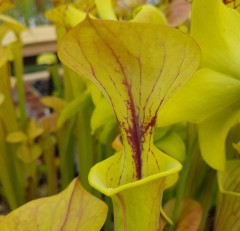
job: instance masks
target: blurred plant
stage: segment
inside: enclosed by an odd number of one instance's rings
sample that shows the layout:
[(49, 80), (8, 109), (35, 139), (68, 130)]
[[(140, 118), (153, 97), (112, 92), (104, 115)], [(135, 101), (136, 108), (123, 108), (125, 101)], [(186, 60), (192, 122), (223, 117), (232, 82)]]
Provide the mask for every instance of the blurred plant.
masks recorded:
[(52, 94), (61, 98), (63, 98), (63, 91), (61, 82), (58, 69), (58, 64), (56, 55), (52, 53), (45, 53), (38, 56), (37, 60), (37, 64), (42, 65), (47, 65), (53, 84), (53, 89), (54, 89)]
[[(240, 17), (238, 12), (225, 6), (222, 2), (217, 0), (209, 2), (196, 0), (193, 5), (191, 33), (200, 46), (203, 54), (202, 65), (203, 68), (196, 72), (189, 82), (167, 102), (160, 115), (163, 119), (159, 124), (165, 124), (185, 120), (199, 123), (199, 143), (202, 155), (207, 164), (218, 171), (218, 183), (222, 198), (217, 205), (218, 211), (214, 230), (238, 230), (240, 226), (236, 223), (232, 226), (230, 220), (237, 221), (236, 206), (238, 202), (238, 197), (239, 189), (233, 187), (239, 183), (237, 176), (232, 179), (231, 188), (226, 181), (226, 176), (229, 176), (229, 172), (237, 175), (239, 171), (236, 168), (238, 162), (237, 160), (229, 162), (227, 161), (236, 158), (231, 153), (231, 145), (226, 146), (227, 136), (231, 128), (233, 129), (239, 122), (239, 87), (238, 54), (236, 50), (238, 38), (237, 34)], [(224, 194), (227, 197), (229, 191), (236, 196), (231, 198), (232, 202), (226, 202), (226, 206), (222, 205)], [(212, 200), (209, 200), (209, 204), (205, 204), (204, 222), (207, 218), (208, 210), (212, 205)], [(235, 206), (233, 210), (232, 204), (235, 199)], [(206, 230), (202, 224), (201, 230)], [(205, 23), (207, 18), (209, 23)], [(238, 138), (231, 137), (233, 140)], [(225, 224), (226, 220), (230, 221)], [(222, 176), (225, 176), (224, 180)]]

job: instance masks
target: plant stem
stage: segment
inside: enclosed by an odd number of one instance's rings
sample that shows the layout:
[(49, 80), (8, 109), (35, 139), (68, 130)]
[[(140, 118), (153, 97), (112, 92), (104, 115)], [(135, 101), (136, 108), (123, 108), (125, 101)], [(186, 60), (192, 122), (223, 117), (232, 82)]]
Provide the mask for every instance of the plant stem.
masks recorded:
[[(200, 150), (199, 149), (195, 151), (194, 155), (192, 155), (191, 161), (191, 165), (189, 171), (193, 173), (191, 174), (189, 174), (185, 187), (185, 191), (184, 196), (188, 198), (195, 198), (198, 196), (199, 190), (202, 186), (202, 184), (205, 180), (206, 174), (209, 170), (209, 166), (204, 162), (201, 156)], [(196, 183), (196, 179), (197, 177), (198, 181)]]
[(206, 231), (206, 224), (208, 217), (209, 211), (214, 202), (218, 186), (217, 188), (216, 171), (212, 169), (210, 169), (206, 177), (205, 178), (206, 180), (204, 184), (204, 189), (200, 199), (200, 201), (202, 205), (203, 211), (201, 223), (199, 230), (200, 231)]
[(108, 207), (108, 213), (107, 218), (104, 225), (103, 230), (104, 231), (109, 231), (113, 230), (113, 207), (112, 202), (110, 197), (107, 197), (105, 195), (103, 200), (107, 203)]
[(92, 113), (93, 107), (92, 103), (89, 96), (88, 101), (88, 103), (86, 103), (84, 108), (80, 111), (78, 115), (77, 128), (77, 136), (79, 160), (79, 173), (81, 178), (81, 182), (86, 189), (90, 192), (94, 191), (93, 190), (91, 186), (89, 185), (88, 180), (88, 176), (90, 169), (94, 164), (94, 157), (97, 153), (96, 152), (94, 156), (93, 149), (93, 138), (91, 134), (90, 121)]
[(54, 95), (55, 95), (59, 97), (63, 98), (63, 91), (60, 79), (58, 70), (58, 66), (56, 62), (55, 64), (50, 65), (49, 67), (49, 71), (51, 75), (53, 81), (54, 91)]
[[(12, 185), (13, 191), (6, 191), (7, 198), (12, 192), (19, 192), (15, 195), (16, 199), (16, 203), (10, 203), (11, 210), (13, 209), (24, 203), (25, 199), (24, 198), (24, 181), (23, 172), (20, 165), (20, 162), (16, 154), (18, 148), (14, 145), (11, 145), (6, 142), (6, 136), (12, 132), (18, 131), (18, 126), (17, 122), (16, 113), (13, 103), (11, 93), (10, 78), (9, 73), (9, 69), (8, 62), (0, 68), (1, 77), (0, 75), (0, 91), (4, 94), (5, 98), (3, 103), (0, 108), (0, 115), (2, 123), (2, 133), (4, 130), (4, 139), (3, 140), (7, 155), (5, 157), (6, 164), (3, 168), (7, 167), (8, 174), (10, 178), (8, 183)], [(3, 159), (4, 157), (4, 151), (3, 153)], [(1, 162), (2, 165), (5, 162)], [(16, 205), (17, 202), (17, 206)]]
[(27, 121), (26, 104), (24, 87), (23, 76), (23, 68), (22, 49), (22, 45), (20, 41), (14, 42), (16, 43), (11, 44), (12, 51), (14, 56), (13, 67), (14, 65), (14, 73), (17, 80), (16, 85), (18, 98), (18, 102), (20, 111), (20, 116), (21, 126), (24, 131), (26, 128)]
[(0, 122), (0, 176), (1, 182), (3, 186), (4, 192), (9, 204), (10, 208), (13, 209), (18, 207), (19, 206), (19, 202), (15, 192), (16, 188), (15, 190), (16, 185), (12, 184), (11, 174), (9, 172), (9, 165), (7, 157), (8, 157), (5, 144), (5, 138), (4, 129), (1, 119)]
[(61, 183), (61, 187), (62, 189), (66, 188), (71, 181), (74, 177), (75, 173), (74, 164), (74, 142), (73, 131), (75, 127), (76, 122), (76, 118), (74, 116), (69, 122), (69, 123), (62, 127), (60, 131), (59, 131), (57, 135), (58, 137), (58, 145), (60, 156), (60, 161)]
[(34, 161), (30, 163), (26, 165), (25, 165), (27, 177), (28, 182), (27, 180), (26, 197), (27, 201), (29, 201), (37, 198), (37, 184), (36, 165), (36, 161)]
[(44, 151), (43, 156), (44, 154), (44, 159), (46, 164), (47, 172), (47, 179), (48, 195), (53, 195), (57, 193), (58, 191), (58, 186), (57, 173), (57, 169), (55, 163), (55, 149), (54, 145), (52, 145)]
[(191, 164), (191, 159), (195, 149), (197, 140), (197, 136), (194, 125), (190, 124), (188, 124), (188, 128), (187, 145), (187, 157), (183, 165), (183, 168), (181, 172), (180, 171), (180, 175), (176, 191), (176, 197), (175, 208), (173, 214), (173, 225), (171, 226), (169, 231), (174, 231), (176, 227), (177, 222), (181, 212), (181, 206), (182, 200), (184, 196), (184, 193), (186, 181), (189, 173), (189, 169)]

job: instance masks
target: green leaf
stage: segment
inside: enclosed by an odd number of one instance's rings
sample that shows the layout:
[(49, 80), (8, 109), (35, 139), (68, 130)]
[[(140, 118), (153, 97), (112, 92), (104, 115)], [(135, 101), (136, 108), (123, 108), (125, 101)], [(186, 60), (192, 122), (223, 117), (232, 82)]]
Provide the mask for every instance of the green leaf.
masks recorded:
[(37, 127), (35, 121), (31, 120), (30, 120), (28, 124), (27, 133), (29, 140), (31, 141), (38, 137), (39, 136), (43, 133), (43, 129), (39, 127)]
[(40, 139), (40, 141), (38, 143), (41, 147), (43, 151), (47, 150), (52, 147), (57, 143), (56, 137), (52, 135), (47, 135), (49, 136), (46, 136)]
[(106, 98), (101, 98), (95, 108), (92, 115), (91, 120), (91, 125), (92, 133), (93, 133), (99, 128), (110, 122), (111, 123), (117, 120), (115, 118), (114, 112), (110, 104), (107, 100)]
[(93, 84), (92, 83), (89, 87), (90, 95), (91, 93), (92, 100), (95, 106), (97, 106), (99, 101), (101, 100), (103, 96), (100, 90)]
[(67, 104), (61, 112), (57, 123), (57, 127), (59, 128), (68, 120), (76, 115), (79, 111), (83, 110), (85, 106), (89, 104), (90, 100), (90, 96), (88, 92), (86, 92), (84, 93), (69, 103)]
[(159, 113), (157, 122), (159, 126), (163, 126), (182, 121), (186, 121), (190, 122), (197, 123), (201, 122), (210, 117), (239, 100), (240, 94), (240, 81), (223, 74), (210, 69), (202, 68), (195, 73), (189, 81), (170, 98), (162, 108)]
[(117, 129), (117, 123), (115, 119), (115, 118), (111, 121), (109, 121), (97, 131), (98, 135), (99, 142), (103, 144), (108, 145), (112, 143), (114, 138), (117, 134), (117, 132), (120, 132)]
[(194, 0), (192, 8), (191, 34), (197, 42), (201, 48), (203, 56), (202, 65), (208, 67), (212, 68), (218, 71), (232, 76), (239, 79), (240, 77), (240, 72), (239, 68), (240, 64), (240, 55), (238, 51), (239, 43), (239, 31), (240, 17), (239, 12), (230, 8), (223, 4), (223, 1), (219, 0)]
[(42, 148), (41, 146), (37, 144), (24, 142), (19, 146), (17, 150), (17, 154), (19, 158), (20, 159), (25, 163), (31, 163), (36, 160), (41, 156), (42, 152)]
[(43, 151), (41, 146), (37, 144), (33, 144), (31, 149), (32, 155), (30, 160), (32, 161), (38, 159), (41, 155)]
[(219, 231), (226, 231), (224, 230), (233, 231), (238, 231), (240, 228), (240, 174), (239, 170), (240, 166), (240, 160), (232, 160), (227, 162), (225, 171), (219, 171), (217, 175), (218, 179), (218, 183), (220, 191), (219, 196), (217, 207), (216, 215), (215, 219), (214, 230)]
[(226, 168), (225, 145), (227, 135), (230, 129), (239, 122), (240, 115), (239, 104), (233, 105), (221, 111), (217, 114), (205, 120), (199, 124), (199, 137), (200, 147), (203, 159), (213, 168), (222, 171)]
[(168, 134), (161, 139), (155, 142), (156, 147), (157, 147), (165, 153), (171, 156), (176, 159), (180, 162), (183, 163), (186, 157), (185, 143), (184, 142), (180, 136), (175, 132), (169, 132)]
[(76, 178), (71, 183), (64, 191), (54, 196), (44, 198), (32, 201), (15, 210), (0, 220), (0, 229), (3, 231), (30, 231), (62, 230), (95, 231), (100, 230), (106, 218), (107, 212), (107, 207), (104, 203), (87, 192), (81, 185), (78, 178)]
[(170, 132), (171, 128), (171, 126), (167, 126), (163, 127), (156, 127), (154, 131), (154, 140), (157, 141), (158, 141), (164, 138), (165, 135), (169, 132)]

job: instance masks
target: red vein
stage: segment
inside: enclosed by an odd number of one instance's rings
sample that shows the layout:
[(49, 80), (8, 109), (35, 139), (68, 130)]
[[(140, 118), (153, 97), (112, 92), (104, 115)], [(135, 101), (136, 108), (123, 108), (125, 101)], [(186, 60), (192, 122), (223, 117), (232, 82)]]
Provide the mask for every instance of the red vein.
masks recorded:
[(141, 153), (142, 149), (141, 144), (141, 140), (140, 127), (138, 122), (139, 120), (137, 115), (134, 101), (131, 89), (131, 85), (128, 81), (127, 74), (126, 76), (125, 70), (121, 62), (120, 61), (118, 56), (110, 45), (110, 44), (105, 41), (102, 36), (99, 32), (98, 30), (91, 21), (89, 21), (96, 33), (106, 46), (109, 50), (114, 58), (120, 69), (124, 78), (123, 84), (127, 87), (127, 90), (129, 98), (128, 105), (128, 109), (130, 109), (131, 113), (131, 118), (132, 126), (131, 126), (126, 130), (128, 141), (131, 145), (131, 147), (133, 151), (133, 158), (135, 163), (135, 167), (137, 176), (137, 179), (141, 179), (142, 173), (141, 166), (142, 168)]
[(71, 203), (72, 203), (74, 193), (77, 186), (77, 180), (74, 185), (73, 189), (71, 193), (70, 198), (68, 201), (68, 203), (65, 215), (64, 220), (61, 226), (60, 230), (62, 231), (64, 230), (64, 226), (65, 226), (68, 220), (68, 216), (70, 211), (70, 209), (72, 205)]

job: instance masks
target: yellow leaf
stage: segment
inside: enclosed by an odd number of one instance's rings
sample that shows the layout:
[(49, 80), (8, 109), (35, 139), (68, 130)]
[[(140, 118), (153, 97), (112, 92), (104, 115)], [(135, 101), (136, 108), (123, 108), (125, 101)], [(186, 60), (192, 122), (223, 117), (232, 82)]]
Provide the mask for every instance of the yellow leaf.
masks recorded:
[(34, 161), (40, 157), (42, 153), (42, 147), (40, 145), (32, 143), (29, 143), (25, 142), (19, 146), (17, 150), (17, 154), (18, 158), (22, 160), (22, 161), (26, 163), (30, 163)]
[[(188, 36), (178, 31), (163, 25), (144, 23), (123, 22), (99, 20), (87, 19), (75, 27), (60, 41), (58, 54), (62, 62), (74, 70), (82, 76), (91, 80), (101, 89), (112, 105), (120, 125), (125, 149), (124, 152), (128, 156), (125, 160), (130, 169), (132, 168), (132, 157), (136, 157), (134, 160), (137, 174), (135, 174), (136, 178), (140, 176), (140, 168), (142, 167), (142, 176), (158, 171), (155, 161), (155, 167), (150, 168), (147, 163), (148, 158), (156, 158), (150, 150), (149, 146), (152, 130), (155, 125), (158, 111), (168, 98), (189, 79), (198, 66), (200, 61), (200, 50), (193, 40)], [(142, 166), (136, 163), (142, 157)]]
[(158, 124), (160, 126), (168, 125), (174, 123), (184, 121), (188, 121), (193, 123), (197, 123), (201, 122), (210, 117), (218, 113), (222, 110), (237, 102), (239, 97), (240, 87), (240, 81), (239, 81), (224, 74), (207, 68), (202, 68), (195, 72), (191, 79), (168, 100), (159, 113)]
[(112, 143), (112, 148), (117, 151), (121, 151), (123, 149), (123, 145), (121, 140), (121, 136), (119, 134), (114, 140)]
[(86, 16), (86, 12), (81, 11), (72, 6), (73, 5), (68, 5), (65, 11), (65, 25), (72, 27), (76, 26), (76, 25), (82, 21), (83, 21)]
[[(62, 62), (82, 76), (91, 80), (99, 87), (110, 102), (115, 112), (121, 131), (123, 143), (123, 150), (109, 158), (95, 165), (89, 173), (89, 181), (91, 185), (104, 194), (112, 197), (114, 207), (116, 227), (120, 230), (126, 230), (153, 231), (158, 227), (161, 199), (161, 193), (166, 185), (168, 186), (175, 181), (177, 172), (181, 170), (181, 164), (176, 160), (159, 151), (153, 144), (153, 130), (155, 126), (158, 111), (168, 98), (189, 79), (200, 63), (200, 50), (193, 40), (188, 36), (174, 29), (162, 25), (146, 23), (121, 22), (106, 20), (94, 20), (87, 18), (67, 33), (64, 38), (60, 41), (58, 53)], [(150, 193), (145, 201), (146, 193)]]
[(4, 95), (0, 93), (0, 106), (3, 102), (5, 97)]
[(57, 58), (55, 54), (53, 53), (43, 53), (37, 57), (37, 64), (42, 65), (51, 65), (57, 63)]
[(17, 131), (17, 132), (10, 133), (7, 137), (7, 142), (14, 143), (18, 143), (23, 142), (27, 140), (27, 138), (26, 134), (21, 131)]
[(64, 11), (66, 10), (66, 6), (64, 5), (59, 4), (59, 6), (53, 7), (55, 8), (49, 10), (46, 12), (45, 13), (45, 17), (49, 20), (55, 23), (59, 24), (63, 24), (63, 25), (65, 24)]
[(240, 227), (240, 171), (239, 173), (240, 165), (240, 161), (236, 159), (234, 160), (227, 161), (226, 167), (226, 171), (218, 171), (217, 178), (220, 192), (218, 196), (218, 201), (216, 214), (215, 219), (214, 230), (219, 231), (238, 231)]
[(240, 113), (239, 106), (238, 102), (220, 111), (215, 115), (205, 120), (199, 124), (199, 137), (200, 147), (203, 159), (213, 168), (221, 171), (225, 170), (226, 166), (226, 159), (225, 148), (226, 150), (225, 144), (227, 136), (231, 128), (235, 125), (239, 123)]
[(15, 210), (0, 220), (0, 231), (39, 231), (56, 230), (69, 231), (73, 230), (80, 231), (95, 231), (100, 230), (106, 218), (107, 212), (107, 207), (104, 203), (87, 192), (81, 185), (78, 178), (75, 178), (71, 183), (64, 191), (54, 196), (44, 198), (32, 201)]
[(34, 140), (36, 137), (40, 136), (43, 132), (43, 128), (37, 127), (35, 123), (35, 121), (31, 120), (30, 120), (28, 124), (27, 133), (28, 137), (30, 140)]
[(51, 108), (54, 109), (55, 112), (60, 113), (62, 111), (66, 104), (66, 102), (60, 98), (53, 96), (48, 96), (41, 98), (41, 103), (42, 103), (46, 106)]
[[(63, 26), (69, 27), (73, 27), (85, 19), (86, 15), (86, 12), (84, 12), (78, 9), (72, 4), (65, 4), (54, 8), (46, 12), (46, 14), (45, 14), (47, 18), (55, 23), (65, 25)], [(91, 14), (90, 17), (93, 17)]]
[(239, 68), (240, 62), (240, 55), (238, 51), (239, 43), (239, 36), (240, 30), (239, 26), (240, 22), (240, 16), (239, 12), (230, 8), (223, 4), (223, 1), (219, 0), (194, 0), (192, 8), (191, 34), (197, 42), (201, 48), (203, 56), (202, 65), (216, 70), (223, 73), (227, 74), (239, 79), (240, 77), (240, 72)]
[(43, 133), (43, 129), (39, 127), (36, 126), (35, 121), (31, 120), (30, 120), (28, 124), (27, 133), (27, 135), (30, 141), (34, 140), (35, 138), (39, 136)]
[(9, 26), (8, 28), (6, 24), (1, 24), (0, 27), (0, 40), (1, 42), (8, 31), (9, 33)]
[[(125, 174), (126, 170), (121, 167), (125, 164), (121, 158), (121, 152), (120, 152), (97, 164), (90, 170), (89, 179), (90, 184), (98, 190), (108, 196), (112, 197), (115, 215), (115, 227), (119, 227), (119, 230), (124, 230), (122, 226), (125, 224), (125, 230), (153, 231), (158, 227), (158, 223), (160, 211), (161, 197), (161, 193), (163, 192), (164, 188), (170, 186), (171, 183), (175, 183), (173, 177), (177, 178), (175, 173), (181, 169), (181, 165), (176, 161), (156, 149), (153, 152), (157, 159), (154, 160), (149, 158), (149, 168), (154, 168), (154, 164), (158, 163), (161, 170), (157, 173), (143, 178), (137, 181), (133, 181), (134, 176)], [(121, 215), (125, 213), (125, 217)]]
[(1, 21), (7, 24), (10, 29), (13, 30), (16, 34), (20, 34), (22, 31), (26, 29), (26, 27), (18, 22), (18, 21), (13, 18), (12, 18), (9, 16), (2, 14), (0, 14), (0, 21)]
[(112, 0), (95, 0), (95, 3), (99, 14), (102, 19), (117, 20), (113, 7), (112, 2)]
[(0, 12), (2, 12), (13, 7), (14, 5), (13, 1), (11, 0), (0, 0)]
[(1, 53), (0, 58), (0, 67), (4, 65), (7, 61), (8, 59), (8, 54), (7, 50), (0, 46), (0, 55)]
[(38, 126), (44, 129), (44, 133), (51, 133), (55, 131), (56, 131), (57, 127), (58, 114), (56, 113), (52, 113), (50, 114), (40, 118), (39, 123), (38, 121)]
[(167, 21), (164, 14), (160, 10), (153, 6), (149, 5), (145, 5), (138, 8), (134, 11), (134, 18), (130, 21), (134, 22), (138, 22), (153, 23), (165, 25), (167, 25)]

